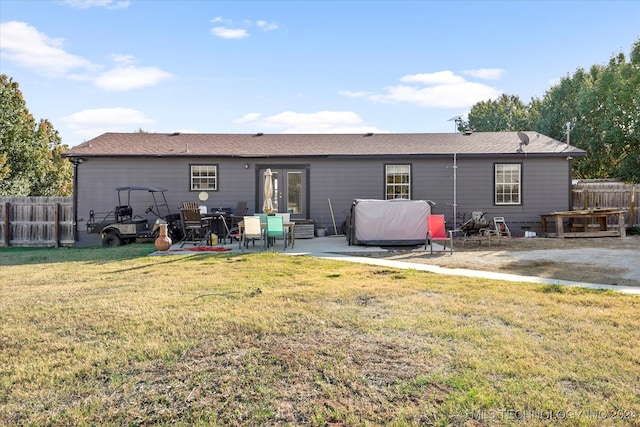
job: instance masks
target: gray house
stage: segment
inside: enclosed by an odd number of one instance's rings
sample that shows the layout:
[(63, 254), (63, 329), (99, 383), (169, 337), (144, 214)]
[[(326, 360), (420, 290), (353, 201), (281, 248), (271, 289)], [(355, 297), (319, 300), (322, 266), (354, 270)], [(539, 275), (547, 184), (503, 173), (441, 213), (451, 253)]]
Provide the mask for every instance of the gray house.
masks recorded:
[[(515, 236), (528, 230), (541, 232), (540, 213), (570, 209), (571, 187), (571, 158), (585, 155), (584, 151), (535, 132), (524, 132), (529, 142), (525, 146), (522, 135), (511, 132), (484, 132), (479, 133), (421, 134), (211, 134), (107, 133), (74, 147), (63, 154), (75, 165), (75, 205), (78, 245), (97, 244), (100, 237), (86, 233), (86, 223), (90, 211), (111, 211), (118, 202), (115, 188), (125, 186), (149, 186), (166, 188), (169, 206), (176, 212), (183, 201), (198, 201), (200, 196), (209, 209), (234, 208), (239, 201), (247, 201), (248, 213), (261, 212), (263, 204), (264, 171), (272, 170), (275, 189), (273, 203), (277, 211), (290, 213), (293, 220), (313, 220), (316, 227), (327, 227), (331, 235), (334, 219), (339, 233), (350, 212), (354, 199), (395, 199), (430, 200), (436, 203), (432, 212), (445, 214), (450, 229), (476, 209), (485, 212), (488, 217), (503, 216)], [(144, 214), (151, 200), (143, 200), (132, 206), (135, 214), (155, 219), (152, 214)]]

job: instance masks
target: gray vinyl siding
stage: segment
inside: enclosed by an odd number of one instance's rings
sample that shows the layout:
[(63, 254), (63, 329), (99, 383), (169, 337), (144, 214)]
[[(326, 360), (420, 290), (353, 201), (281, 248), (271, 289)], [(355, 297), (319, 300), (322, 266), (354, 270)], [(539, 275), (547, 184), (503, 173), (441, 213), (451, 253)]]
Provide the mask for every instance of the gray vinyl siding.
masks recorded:
[[(458, 192), (457, 197), (459, 218), (465, 213), (467, 219), (474, 210), (484, 211), (489, 219), (496, 216), (504, 216), (513, 233), (520, 234), (523, 229), (529, 229), (540, 232), (540, 214), (568, 209), (570, 190), (569, 176), (570, 172), (569, 162), (562, 158), (507, 158), (498, 160), (468, 159), (458, 160)], [(495, 205), (494, 200), (494, 166), (498, 163), (521, 163), (521, 205)]]
[(310, 171), (311, 177), (311, 214), (318, 227), (329, 227), (330, 232), (333, 233), (333, 223), (329, 206), (330, 198), (338, 233), (341, 234), (340, 227), (349, 215), (353, 199), (379, 199), (384, 198), (384, 175), (383, 162), (379, 160), (368, 160), (338, 159), (334, 160), (317, 161), (313, 163)]
[[(254, 211), (255, 175), (253, 168), (245, 169), (245, 161), (214, 158), (183, 159), (169, 158), (89, 158), (78, 167), (77, 210), (78, 240), (79, 244), (87, 245), (100, 244), (100, 238), (96, 235), (86, 235), (86, 224), (90, 210), (97, 212), (109, 212), (118, 204), (116, 188), (124, 186), (149, 186), (166, 188), (167, 202), (172, 213), (177, 213), (182, 201), (197, 201), (199, 191), (190, 191), (190, 164), (218, 164), (218, 191), (207, 191), (209, 195), (206, 205), (210, 207), (229, 207), (234, 209), (238, 201), (247, 200), (249, 212)], [(147, 219), (152, 223), (155, 219), (154, 215), (145, 213), (146, 209), (154, 203), (150, 193), (136, 192), (136, 200), (132, 200), (133, 213)]]
[[(412, 200), (431, 200), (437, 203), (432, 212), (445, 214), (448, 226), (459, 223), (465, 214), (467, 219), (473, 210), (481, 210), (490, 218), (503, 215), (515, 234), (520, 234), (522, 228), (540, 231), (540, 214), (568, 208), (570, 189), (569, 178), (569, 163), (563, 158), (541, 158), (525, 159), (520, 157), (500, 159), (457, 158), (457, 205), (458, 221), (453, 222), (453, 157), (447, 158), (416, 158), (405, 160), (328, 160), (311, 163), (311, 216), (319, 225), (333, 227), (327, 199), (331, 200), (337, 227), (341, 225), (349, 213), (353, 199), (383, 199), (385, 193), (384, 164), (411, 164)], [(522, 165), (522, 205), (494, 205), (494, 163), (518, 163)]]
[[(111, 211), (117, 204), (116, 186), (151, 186), (168, 188), (166, 195), (171, 212), (176, 213), (182, 201), (197, 201), (199, 191), (190, 191), (190, 164), (216, 164), (218, 168), (218, 191), (208, 191), (209, 198), (205, 204), (210, 208), (226, 207), (235, 208), (238, 201), (247, 201), (249, 213), (259, 210), (256, 204), (258, 165), (308, 165), (309, 218), (333, 232), (333, 223), (328, 202), (330, 198), (338, 232), (349, 214), (353, 199), (385, 199), (385, 164), (411, 164), (411, 194), (413, 200), (431, 200), (437, 203), (432, 212), (445, 214), (449, 228), (456, 222), (453, 217), (453, 156), (439, 157), (407, 157), (398, 159), (370, 158), (333, 159), (321, 158), (256, 159), (203, 157), (191, 158), (102, 158), (88, 157), (77, 169), (78, 186), (77, 191), (78, 244), (99, 244), (99, 236), (86, 234), (86, 222), (92, 209), (97, 212)], [(540, 214), (569, 208), (570, 184), (570, 163), (563, 157), (534, 157), (515, 156), (503, 158), (479, 158), (457, 157), (457, 210), (459, 218), (476, 210), (484, 211), (488, 217), (504, 216), (512, 232), (518, 236), (524, 228), (540, 232)], [(522, 204), (515, 206), (498, 206), (494, 204), (494, 163), (520, 163), (522, 167)], [(133, 212), (154, 222), (155, 217), (144, 212), (153, 203), (150, 194), (138, 194), (143, 198), (132, 203)]]

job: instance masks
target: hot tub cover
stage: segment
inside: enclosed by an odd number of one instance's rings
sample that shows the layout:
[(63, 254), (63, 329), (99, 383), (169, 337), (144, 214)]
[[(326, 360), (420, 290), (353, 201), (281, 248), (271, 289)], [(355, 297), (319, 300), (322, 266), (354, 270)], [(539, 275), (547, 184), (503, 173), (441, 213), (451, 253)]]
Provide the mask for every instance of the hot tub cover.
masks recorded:
[(358, 245), (390, 246), (413, 245), (424, 244), (427, 232), (427, 225), (426, 218), (431, 212), (431, 207), (426, 200), (411, 200), (401, 199), (387, 200), (365, 199), (355, 199), (352, 205), (350, 221), (350, 243)]

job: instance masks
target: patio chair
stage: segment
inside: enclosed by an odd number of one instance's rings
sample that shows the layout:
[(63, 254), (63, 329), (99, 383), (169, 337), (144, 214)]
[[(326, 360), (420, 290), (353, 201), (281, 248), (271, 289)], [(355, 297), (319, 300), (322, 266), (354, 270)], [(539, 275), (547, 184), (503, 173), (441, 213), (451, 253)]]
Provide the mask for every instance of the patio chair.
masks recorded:
[(427, 215), (427, 234), (425, 242), (425, 251), (428, 243), (430, 247), (431, 254), (433, 254), (433, 241), (440, 241), (445, 243), (443, 245), (446, 250), (446, 242), (449, 241), (451, 255), (453, 252), (453, 235), (452, 231), (446, 231), (445, 224), (445, 219), (444, 215)]
[(507, 237), (511, 238), (511, 233), (509, 228), (506, 223), (504, 217), (494, 217), (493, 220), (496, 234), (499, 236)]
[(290, 222), (290, 213), (278, 213), (274, 214), (277, 216), (281, 216), (283, 218), (283, 222), (286, 223)]
[[(290, 213), (277, 213), (274, 215), (279, 216), (283, 217), (283, 223), (286, 224), (291, 224)], [(288, 226), (284, 226), (287, 228), (288, 234), (288, 245), (291, 245), (293, 248), (293, 243), (292, 239), (293, 239), (292, 231)]]
[(229, 215), (226, 216), (227, 226), (230, 230), (237, 226), (238, 222), (242, 221), (247, 212), (247, 201), (242, 201), (238, 202), (235, 211)]
[(266, 249), (266, 240), (265, 236), (264, 231), (261, 225), (260, 218), (253, 216), (245, 216), (243, 219), (243, 226), (241, 240), (241, 246), (244, 248), (248, 248), (248, 241), (252, 240), (254, 247), (255, 245), (255, 240), (262, 240), (263, 244), (263, 249)]
[(203, 218), (199, 209), (180, 209), (181, 220), (182, 224), (184, 238), (180, 242), (182, 247), (187, 243), (191, 243), (197, 246), (202, 244), (207, 238), (207, 236), (210, 231), (210, 218)]
[(288, 241), (288, 233), (285, 227), (281, 216), (267, 216), (267, 226), (266, 230), (267, 246), (274, 246), (277, 238), (282, 238), (284, 242), (284, 250), (286, 250)]
[(267, 222), (267, 217), (268, 215), (264, 213), (254, 213), (253, 217), (254, 216), (260, 218), (261, 223), (266, 224)]
[(187, 201), (183, 201), (182, 204), (181, 209), (199, 209), (199, 203), (197, 202)]

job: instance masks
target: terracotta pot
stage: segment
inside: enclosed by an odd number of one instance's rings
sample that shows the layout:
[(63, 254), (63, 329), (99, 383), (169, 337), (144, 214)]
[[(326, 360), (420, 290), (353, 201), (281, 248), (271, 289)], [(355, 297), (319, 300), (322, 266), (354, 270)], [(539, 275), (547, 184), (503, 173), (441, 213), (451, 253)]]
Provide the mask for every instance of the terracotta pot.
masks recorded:
[(160, 224), (160, 232), (159, 236), (155, 241), (155, 246), (157, 250), (162, 251), (167, 251), (171, 247), (172, 241), (168, 235), (167, 224)]

